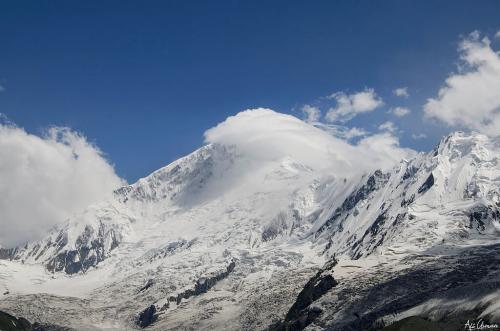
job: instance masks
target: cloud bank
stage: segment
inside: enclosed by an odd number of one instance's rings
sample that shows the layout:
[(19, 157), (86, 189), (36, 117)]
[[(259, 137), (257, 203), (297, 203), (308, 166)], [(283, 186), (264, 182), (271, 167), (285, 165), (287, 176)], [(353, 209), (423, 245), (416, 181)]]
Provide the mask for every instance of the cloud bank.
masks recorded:
[(479, 32), (473, 32), (460, 43), (459, 49), (462, 65), (465, 69), (460, 68), (459, 72), (451, 75), (446, 79), (444, 86), (440, 89), (436, 98), (428, 99), (424, 107), (426, 117), (436, 119), (448, 125), (476, 130), (492, 135), (498, 135), (500, 131), (500, 54), (492, 49), (490, 40), (486, 37), (481, 38)]
[(241, 153), (253, 160), (266, 161), (280, 160), (285, 157), (289, 157), (318, 171), (325, 171), (332, 175), (343, 176), (355, 175), (380, 168), (387, 169), (405, 157), (410, 157), (414, 152), (409, 149), (400, 148), (397, 138), (387, 133), (374, 135), (363, 139), (356, 145), (351, 144), (328, 133), (293, 116), (275, 112), (269, 109), (258, 108), (260, 109), (247, 110), (230, 117), (215, 127), (205, 131), (205, 142), (210, 143), (216, 143), (236, 146)]
[(65, 128), (53, 128), (47, 131), (44, 137), (36, 136), (10, 124), (0, 124), (0, 205), (0, 245), (7, 247), (18, 245), (30, 240), (39, 239), (54, 225), (65, 220), (68, 216), (92, 203), (104, 198), (124, 182), (115, 173), (113, 168), (106, 160), (99, 149), (91, 144), (82, 136)]

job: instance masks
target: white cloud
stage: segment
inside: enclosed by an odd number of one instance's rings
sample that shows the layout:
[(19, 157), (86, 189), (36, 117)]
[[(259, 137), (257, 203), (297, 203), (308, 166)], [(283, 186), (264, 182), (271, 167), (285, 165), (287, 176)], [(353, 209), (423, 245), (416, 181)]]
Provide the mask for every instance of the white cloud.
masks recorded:
[(382, 131), (387, 131), (391, 133), (393, 133), (397, 131), (397, 128), (393, 122), (389, 121), (388, 121), (386, 122), (385, 122), (380, 125), (379, 125), (378, 129)]
[(98, 148), (88, 143), (84, 137), (73, 132), (66, 128), (53, 128), (47, 131), (46, 136), (42, 137), (27, 133), (23, 129), (7, 124), (1, 124), (0, 129), (0, 206), (0, 244), (6, 247), (17, 245), (29, 240), (39, 239), (55, 224), (64, 220), (73, 213), (110, 194), (114, 189), (122, 184), (122, 180), (116, 175), (112, 166), (107, 162)]
[(404, 159), (409, 159), (417, 154), (414, 150), (400, 147), (398, 138), (387, 132), (378, 134), (367, 137), (361, 140), (356, 147), (361, 154), (370, 155), (370, 162), (374, 162), (376, 164), (381, 164), (392, 165)]
[(370, 112), (382, 106), (384, 101), (375, 93), (374, 89), (368, 89), (368, 88), (363, 91), (352, 94), (349, 95), (343, 92), (335, 92), (327, 98), (336, 100), (337, 105), (329, 110), (326, 115), (326, 120), (330, 122), (341, 121), (339, 122), (344, 122), (348, 121), (360, 113)]
[(424, 107), (425, 115), (429, 118), (437, 119), (450, 126), (462, 127), (476, 130), (493, 135), (498, 135), (500, 131), (500, 55), (491, 48), (490, 40), (485, 37), (481, 39), (479, 32), (473, 32), (460, 43), (459, 50), (463, 63), (468, 69), (451, 75), (447, 78), (443, 87), (439, 90), (437, 98), (428, 99)]
[(499, 39), (500, 37), (500, 30), (496, 32), (495, 37), (495, 38)]
[(411, 135), (413, 139), (418, 140), (427, 138), (427, 135), (423, 133), (419, 133), (421, 134), (413, 134)]
[(353, 128), (349, 128), (345, 133), (344, 137), (349, 140), (350, 139), (358, 137), (366, 136), (370, 133), (365, 130), (361, 128), (355, 127), (351, 127)]
[(305, 120), (309, 123), (318, 122), (321, 116), (321, 114), (320, 110), (316, 107), (314, 107), (309, 105), (305, 105), (302, 107), (302, 111), (305, 116)]
[(393, 90), (393, 94), (399, 97), (405, 97), (405, 98), (409, 97), (408, 88), (406, 87), (402, 87), (400, 88), (395, 88), (397, 89)]
[(346, 176), (353, 175), (379, 168), (386, 168), (391, 167), (404, 156), (408, 156), (411, 150), (401, 149), (396, 138), (388, 134), (382, 134), (363, 139), (358, 145), (353, 145), (328, 133), (323, 130), (289, 115), (278, 113), (268, 109), (260, 108), (241, 112), (228, 118), (223, 122), (205, 132), (205, 142), (210, 143), (217, 143), (227, 145), (233, 145), (244, 155), (261, 163), (267, 161), (278, 160), (284, 157), (289, 157), (320, 172), (324, 171), (329, 174), (339, 176)]
[(409, 114), (410, 114), (411, 111), (408, 108), (404, 107), (394, 107), (389, 110), (389, 114), (390, 113), (398, 117), (403, 117)]

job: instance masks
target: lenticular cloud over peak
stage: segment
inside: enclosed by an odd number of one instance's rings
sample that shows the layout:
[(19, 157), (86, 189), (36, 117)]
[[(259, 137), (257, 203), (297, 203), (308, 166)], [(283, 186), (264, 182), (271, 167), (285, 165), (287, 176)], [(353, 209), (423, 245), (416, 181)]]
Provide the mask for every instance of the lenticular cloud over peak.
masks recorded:
[(346, 143), (329, 135), (325, 132), (292, 116), (275, 112), (269, 109), (259, 108), (241, 112), (234, 116), (230, 116), (223, 122), (205, 132), (205, 140), (209, 143), (217, 143), (225, 145), (235, 145), (244, 155), (254, 159), (272, 161), (288, 156), (316, 168), (335, 158), (340, 162), (347, 165), (348, 160), (340, 156), (353, 148)]
[[(0, 202), (0, 224), (2, 228), (0, 235), (0, 246), (11, 247), (40, 238), (52, 227), (95, 202), (106, 200), (115, 189), (124, 184), (98, 148), (87, 141), (85, 137), (67, 128), (53, 127), (42, 136), (32, 135), (8, 122), (0, 125), (0, 193), (3, 198)], [(398, 138), (388, 133), (368, 136), (354, 145), (296, 117), (276, 112), (270, 109), (258, 108), (240, 112), (205, 132), (205, 142), (235, 147), (247, 162), (245, 170), (288, 158), (312, 168), (319, 173), (347, 178), (381, 168), (390, 168), (400, 160), (413, 154), (412, 150), (400, 148)]]
[(94, 202), (102, 200), (124, 182), (115, 173), (113, 168), (103, 156), (100, 150), (88, 142), (86, 138), (66, 128), (53, 127), (42, 137), (28, 133), (24, 130), (11, 124), (0, 125), (0, 194), (2, 198), (0, 202), (0, 245), (7, 247), (21, 244), (27, 241), (36, 239), (45, 234), (50, 227), (63, 221), (72, 214)]
[[(376, 135), (361, 140), (358, 145), (353, 145), (293, 116), (276, 112), (270, 109), (260, 108), (243, 111), (228, 118), (223, 122), (205, 132), (205, 142), (236, 146), (241, 153), (248, 157), (260, 160), (276, 160), (285, 157), (290, 157), (317, 170), (323, 170), (337, 176), (347, 176), (369, 171), (375, 168), (386, 168), (391, 167), (401, 159), (415, 153), (411, 150), (399, 148), (398, 138), (386, 136), (382, 139)], [(375, 148), (373, 150), (366, 148), (367, 144)]]

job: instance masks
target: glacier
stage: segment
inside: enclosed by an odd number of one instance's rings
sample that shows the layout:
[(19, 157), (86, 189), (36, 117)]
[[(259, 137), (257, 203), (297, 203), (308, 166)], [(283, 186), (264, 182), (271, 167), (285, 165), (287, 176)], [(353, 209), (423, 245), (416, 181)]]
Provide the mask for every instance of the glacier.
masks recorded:
[(329, 138), (316, 141), (317, 151), (298, 139), (307, 152), (296, 156), (281, 145), (270, 146), (283, 152), (264, 158), (246, 145), (225, 143), (218, 135), (205, 146), (130, 185), (116, 189), (111, 198), (92, 205), (51, 230), (43, 239), (12, 248), (0, 248), (0, 310), (33, 322), (58, 325), (78, 330), (321, 330), (376, 330), (416, 315), (437, 323), (467, 317), (500, 322), (500, 276), (498, 259), (500, 248), (500, 140), (477, 133), (456, 132), (447, 136), (429, 153), (408, 154), (398, 162), (380, 163), (367, 161), (358, 172), (348, 165), (363, 161), (363, 154), (339, 144), (333, 158), (327, 155)]

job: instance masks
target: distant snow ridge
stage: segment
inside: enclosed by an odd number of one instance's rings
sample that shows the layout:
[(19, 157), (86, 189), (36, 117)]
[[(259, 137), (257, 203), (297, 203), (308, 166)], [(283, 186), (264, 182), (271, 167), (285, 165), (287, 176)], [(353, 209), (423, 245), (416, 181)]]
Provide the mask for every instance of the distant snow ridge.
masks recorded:
[(80, 215), (53, 229), (47, 237), (37, 242), (26, 244), (25, 246), (11, 249), (3, 249), (1, 253), (6, 258), (24, 263), (43, 263), (49, 272), (56, 272), (63, 271), (69, 274), (84, 272), (106, 259), (110, 254), (132, 231), (131, 224), (134, 220), (132, 217), (121, 212), (113, 206), (104, 204), (90, 207)]
[[(393, 168), (361, 174), (345, 172), (337, 173), (314, 167), (315, 162), (306, 164), (289, 155), (263, 159), (250, 157), (235, 146), (211, 143), (132, 184), (116, 190), (112, 199), (91, 206), (52, 231), (42, 240), (14, 248), (0, 248), (0, 309), (33, 320), (85, 329), (124, 330), (142, 328), (154, 330), (177, 329), (224, 329), (262, 330), (270, 327), (278, 329), (291, 325), (301, 330), (317, 322), (318, 329), (331, 323), (352, 323), (347, 303), (359, 293), (370, 293), (370, 286), (404, 272), (403, 264), (418, 274), (421, 266), (429, 269), (430, 261), (457, 251), (497, 244), (500, 232), (500, 139), (477, 134), (454, 133), (444, 138), (434, 150), (401, 162)], [(380, 273), (364, 284), (360, 277), (354, 289), (348, 286), (351, 278), (373, 269)], [(372, 312), (363, 323), (371, 323), (389, 311), (385, 308), (379, 312)], [(314, 293), (314, 299), (301, 300), (299, 293)], [(407, 301), (415, 305), (424, 303), (415, 299)], [(345, 296), (340, 290), (358, 292)], [(62, 306), (66, 311), (63, 317), (58, 312)], [(327, 287), (317, 279), (327, 279)], [(366, 307), (375, 307), (368, 299)]]
[(499, 234), (500, 180), (499, 154), (500, 148), (499, 141), (479, 134), (467, 135), (463, 133), (455, 133), (443, 139), (434, 151), (427, 154), (422, 154), (412, 160), (401, 162), (399, 166), (387, 173), (378, 171), (364, 178), (357, 187), (319, 228), (315, 234), (318, 242), (327, 241), (326, 251), (331, 254), (345, 253), (355, 259), (371, 254), (381, 246), (381, 250), (390, 247), (400, 252), (408, 250), (423, 250), (443, 242), (460, 242), (467, 238), (490, 235), (495, 237)]

